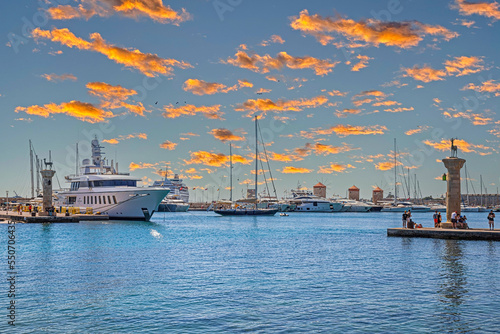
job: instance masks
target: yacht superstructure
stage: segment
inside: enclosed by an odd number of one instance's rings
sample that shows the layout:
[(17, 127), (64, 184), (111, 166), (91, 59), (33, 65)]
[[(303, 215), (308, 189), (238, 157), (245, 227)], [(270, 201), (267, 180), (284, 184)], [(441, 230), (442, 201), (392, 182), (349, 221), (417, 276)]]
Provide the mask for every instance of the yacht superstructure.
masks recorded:
[(110, 219), (142, 220), (149, 221), (152, 215), (157, 209), (159, 204), (168, 194), (170, 190), (165, 188), (149, 187), (138, 187), (137, 183), (141, 179), (133, 177), (128, 173), (118, 173), (113, 164), (105, 165), (101, 151), (102, 147), (95, 136), (91, 143), (92, 149), (92, 158), (83, 160), (79, 174), (66, 176), (66, 181), (72, 183), (69, 191), (58, 192), (55, 206), (72, 207), (78, 207), (84, 210), (91, 209), (95, 213), (108, 214)]

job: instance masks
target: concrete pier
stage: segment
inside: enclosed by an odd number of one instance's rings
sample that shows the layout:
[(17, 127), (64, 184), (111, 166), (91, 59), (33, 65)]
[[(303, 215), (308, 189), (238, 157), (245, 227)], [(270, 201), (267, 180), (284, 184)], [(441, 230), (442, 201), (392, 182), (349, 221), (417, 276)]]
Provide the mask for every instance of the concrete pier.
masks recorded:
[(500, 230), (478, 229), (455, 229), (433, 228), (419, 228), (415, 229), (395, 228), (389, 228), (387, 231), (387, 236), (392, 237), (410, 237), (429, 238), (448, 239), (471, 240), (483, 240), (500, 241)]
[(0, 212), (0, 220), (20, 222), (21, 223), (78, 223), (81, 221), (96, 221), (109, 220), (109, 216), (105, 215), (85, 214), (78, 214), (66, 216), (65, 214), (55, 214), (51, 216), (39, 215), (33, 216), (28, 212), (23, 212), (20, 214), (16, 211), (11, 211), (5, 212)]

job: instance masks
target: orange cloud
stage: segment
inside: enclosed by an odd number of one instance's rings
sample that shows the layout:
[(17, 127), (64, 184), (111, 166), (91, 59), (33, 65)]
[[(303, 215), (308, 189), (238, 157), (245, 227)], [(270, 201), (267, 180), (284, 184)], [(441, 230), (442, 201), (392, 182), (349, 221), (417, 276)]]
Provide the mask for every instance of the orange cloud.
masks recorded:
[(90, 35), (90, 42), (77, 37), (66, 28), (60, 29), (54, 29), (51, 31), (35, 28), (32, 32), (32, 36), (35, 40), (42, 39), (48, 39), (54, 42), (57, 42), (70, 48), (75, 47), (81, 50), (86, 50), (100, 53), (112, 60), (127, 67), (134, 68), (150, 78), (161, 74), (167, 76), (173, 74), (173, 66), (185, 69), (192, 67), (189, 63), (172, 59), (167, 59), (161, 58), (155, 54), (143, 53), (136, 49), (128, 49), (115, 46), (106, 42), (99, 33), (94, 33)]
[(103, 122), (110, 118), (114, 117), (114, 113), (99, 108), (89, 103), (77, 101), (69, 101), (58, 105), (54, 103), (46, 104), (42, 106), (35, 105), (28, 107), (16, 107), (15, 112), (18, 113), (23, 111), (24, 112), (31, 115), (35, 115), (47, 118), (52, 114), (65, 114), (86, 122), (93, 123)]
[(361, 135), (384, 134), (388, 130), (386, 126), (375, 125), (373, 126), (362, 126), (340, 125), (341, 124), (324, 129), (313, 129), (310, 133), (305, 132), (303, 135), (305, 138), (308, 134), (317, 135), (328, 135), (334, 133), (340, 137), (343, 137), (351, 135)]
[(473, 2), (462, 0), (456, 0), (454, 5), (450, 6), (455, 9), (458, 9), (461, 15), (469, 16), (474, 14), (484, 16), (496, 20), (500, 20), (500, 10), (498, 2), (486, 2), (482, 1), (478, 2)]
[(50, 7), (47, 11), (52, 19), (59, 20), (66, 20), (76, 18), (84, 18), (88, 20), (93, 16), (107, 17), (117, 13), (127, 17), (136, 18), (143, 16), (148, 17), (159, 23), (171, 23), (175, 25), (190, 19), (190, 15), (184, 8), (179, 12), (174, 10), (169, 6), (164, 6), (161, 0), (115, 0), (111, 1), (101, 0), (80, 0), (78, 7), (73, 7), (69, 5), (62, 5), (55, 7)]
[(281, 171), (281, 173), (287, 174), (302, 173), (309, 173), (313, 171), (313, 170), (305, 168), (295, 167), (289, 166), (285, 166)]
[(345, 109), (341, 110), (336, 110), (336, 111), (335, 115), (340, 118), (346, 117), (347, 113), (348, 114), (352, 115), (359, 114), (363, 111), (360, 109)]
[(236, 85), (228, 88), (225, 84), (207, 82), (202, 80), (194, 79), (189, 79), (184, 82), (183, 89), (192, 93), (196, 95), (211, 95), (217, 93), (226, 93), (235, 90), (239, 87)]
[(245, 140), (245, 137), (236, 135), (231, 131), (227, 129), (223, 128), (219, 128), (221, 129), (214, 129), (209, 132), (211, 134), (217, 139), (223, 142), (230, 141), (241, 141)]
[(357, 55), (357, 57), (356, 58), (360, 60), (359, 62), (352, 66), (351, 71), (358, 71), (363, 68), (367, 67), (368, 61), (374, 58), (362, 55)]
[(255, 72), (268, 73), (271, 69), (276, 70), (280, 70), (285, 66), (291, 69), (310, 69), (314, 70), (315, 74), (322, 76), (332, 72), (333, 68), (340, 62), (332, 62), (329, 60), (323, 60), (308, 56), (302, 57), (294, 57), (284, 52), (279, 52), (275, 58), (267, 54), (263, 56), (257, 54), (249, 55), (244, 51), (239, 50), (235, 55), (235, 58), (229, 58), (226, 60), (221, 60), (221, 63), (230, 64), (234, 66), (251, 70)]
[(137, 102), (137, 104), (134, 104), (126, 102), (132, 95), (137, 95), (137, 91), (130, 89), (125, 88), (119, 85), (114, 86), (106, 83), (100, 82), (89, 82), (86, 86), (89, 90), (89, 94), (98, 97), (101, 101), (101, 106), (106, 109), (111, 109), (124, 108), (133, 113), (144, 117), (144, 112), (152, 112), (146, 109), (141, 102)]
[(374, 103), (371, 105), (375, 107), (382, 106), (387, 106), (400, 105), (402, 104), (396, 101), (392, 101), (388, 100), (387, 101), (383, 101)]
[(159, 164), (143, 163), (137, 163), (131, 162), (129, 165), (129, 170), (132, 171), (136, 170), (137, 169), (143, 169), (154, 168)]
[(86, 85), (89, 90), (89, 94), (95, 96), (100, 100), (100, 104), (96, 106), (90, 103), (75, 101), (64, 103), (58, 105), (53, 103), (47, 104), (43, 106), (34, 105), (26, 108), (22, 107), (16, 107), (15, 112), (23, 111), (27, 113), (47, 118), (52, 114), (65, 114), (90, 123), (102, 122), (115, 116), (111, 110), (119, 108), (124, 108), (133, 113), (143, 116), (144, 112), (148, 112), (140, 102), (136, 104), (127, 103), (126, 101), (130, 96), (138, 94), (135, 90), (126, 89), (120, 86), (113, 86), (106, 83), (98, 82), (91, 82)]
[(137, 133), (139, 134), (121, 135), (116, 138), (102, 140), (102, 142), (108, 143), (111, 144), (117, 144), (121, 141), (129, 139), (137, 138), (147, 140), (147, 134), (143, 133)]
[[(375, 164), (375, 168), (382, 171), (390, 170), (394, 168), (395, 164), (396, 163), (388, 161), (386, 162), (380, 162)], [(402, 165), (402, 163), (398, 161), (397, 164), (398, 165)]]
[(176, 143), (174, 143), (168, 140), (167, 140), (160, 144), (161, 149), (162, 148), (168, 150), (175, 150), (175, 149), (178, 144)]
[(346, 164), (331, 163), (330, 165), (324, 166), (319, 166), (320, 169), (319, 169), (318, 173), (326, 174), (330, 174), (335, 172), (339, 172), (341, 173), (345, 171), (346, 169), (351, 168), (357, 168), (350, 164), (344, 165)]
[(399, 107), (401, 108), (385, 109), (384, 110), (385, 112), (389, 112), (394, 113), (408, 111), (413, 111), (414, 109), (413, 107), (407, 108)]
[(241, 79), (243, 80), (238, 80), (238, 85), (241, 87), (239, 88), (246, 87), (251, 88), (255, 85), (249, 81), (245, 79)]
[[(344, 143), (343, 142), (343, 146), (335, 146), (324, 144), (323, 144), (316, 142), (315, 144), (310, 146), (314, 151), (316, 155), (322, 155), (337, 154), (347, 152), (354, 150), (348, 144)], [(306, 146), (308, 145), (307, 143)]]
[(325, 45), (335, 39), (331, 34), (338, 34), (347, 38), (350, 42), (349, 47), (360, 47), (370, 45), (378, 47), (380, 44), (402, 48), (409, 48), (417, 46), (422, 39), (427, 35), (441, 35), (446, 41), (459, 35), (441, 26), (434, 26), (421, 23), (416, 21), (394, 22), (385, 22), (373, 19), (357, 21), (343, 18), (340, 16), (324, 18), (318, 14), (310, 15), (306, 9), (300, 12), (299, 17), (292, 17), (291, 27), (304, 33), (314, 36), (321, 44)]
[(361, 97), (372, 96), (381, 98), (385, 98), (387, 96), (384, 92), (377, 90), (366, 90), (368, 91), (363, 91), (357, 94), (352, 97), (353, 100)]
[(191, 116), (201, 114), (207, 118), (212, 119), (216, 119), (223, 120), (222, 116), (224, 114), (220, 109), (221, 105), (206, 106), (202, 106), (196, 107), (198, 106), (188, 104), (183, 106), (177, 107), (171, 104), (164, 106), (165, 111), (162, 115), (166, 118), (176, 118), (182, 116)]
[(420, 126), (415, 129), (411, 129), (405, 132), (405, 134), (409, 136), (415, 134), (420, 133), (429, 129), (431, 127), (429, 126)]
[(44, 74), (40, 76), (48, 81), (56, 82), (59, 81), (69, 80), (76, 81), (77, 79), (77, 77), (72, 74), (64, 74), (58, 75), (53, 73), (51, 74)]
[[(196, 152), (191, 152), (190, 156), (191, 160), (183, 160), (187, 164), (202, 164), (207, 166), (220, 167), (228, 164), (229, 160), (229, 157), (221, 153), (215, 153), (203, 151), (198, 151)], [(233, 155), (232, 158), (233, 163), (250, 164), (252, 160), (248, 160), (248, 159), (239, 155)]]
[(449, 75), (453, 75), (460, 76), (467, 75), (479, 72), (485, 69), (483, 63), (483, 59), (480, 57), (471, 56), (471, 57), (462, 56), (460, 57), (456, 57), (452, 60), (447, 60), (444, 64), (445, 68)]
[(268, 93), (272, 91), (271, 89), (260, 88), (257, 92), (256, 90), (256, 94), (259, 94)]
[(454, 114), (449, 113), (451, 112), (446, 111), (442, 113), (444, 114), (443, 115), (449, 118), (463, 118), (468, 120), (472, 122), (473, 125), (487, 125), (493, 123), (493, 119), (482, 114), (478, 113), (473, 113), (468, 111), (466, 112), (458, 112)]
[(411, 77), (416, 80), (422, 81), (427, 83), (433, 81), (444, 80), (443, 77), (448, 76), (461, 76), (468, 75), (485, 70), (482, 57), (470, 56), (471, 57), (463, 56), (458, 57), (454, 57), (454, 59), (445, 61), (444, 64), (445, 68), (442, 70), (434, 69), (427, 65), (420, 67), (416, 65), (412, 68), (401, 68), (405, 73), (402, 77)]
[(331, 96), (339, 96), (343, 97), (347, 95), (349, 93), (347, 92), (342, 92), (338, 90), (333, 90), (327, 93)]
[(250, 99), (243, 103), (236, 106), (234, 110), (237, 111), (247, 111), (247, 117), (251, 117), (257, 112), (261, 111), (265, 115), (269, 111), (301, 111), (306, 108), (314, 108), (324, 104), (329, 100), (324, 96), (318, 96), (310, 99), (288, 100), (282, 100), (280, 99), (275, 102), (270, 99)]
[[(483, 145), (477, 145), (469, 143), (464, 140), (457, 139), (453, 142), (458, 148), (460, 150), (466, 153), (476, 153), (482, 155), (487, 155), (492, 153), (490, 152), (485, 152), (492, 149), (491, 148)], [(451, 146), (450, 141), (448, 140), (442, 140), (439, 142), (435, 142), (428, 140), (422, 141), (426, 145), (430, 146), (439, 151), (449, 151)]]
[(489, 93), (494, 93), (496, 97), (497, 96), (500, 96), (500, 83), (494, 82), (496, 81), (492, 79), (482, 83), (481, 85), (476, 85), (472, 83), (470, 83), (466, 86), (461, 89), (463, 90), (467, 90), (465, 89), (474, 90), (478, 92)]
[(422, 66), (424, 67), (419, 67), (416, 65), (412, 68), (405, 68), (401, 69), (406, 73), (402, 77), (411, 77), (415, 80), (422, 81), (426, 83), (433, 81), (444, 80), (443, 77), (447, 76), (447, 72), (443, 70), (438, 70), (434, 69), (427, 65)]
[(267, 46), (271, 43), (275, 43), (284, 44), (285, 42), (285, 41), (281, 36), (277, 35), (272, 35), (269, 40), (266, 40), (262, 41), (260, 45), (263, 46)]

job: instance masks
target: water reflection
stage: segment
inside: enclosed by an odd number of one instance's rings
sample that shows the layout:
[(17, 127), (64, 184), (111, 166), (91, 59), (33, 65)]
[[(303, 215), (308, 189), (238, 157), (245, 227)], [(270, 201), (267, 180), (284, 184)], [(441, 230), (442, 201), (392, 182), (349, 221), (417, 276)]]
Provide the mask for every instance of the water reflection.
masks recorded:
[(467, 333), (476, 330), (470, 327), (471, 324), (463, 319), (462, 314), (467, 311), (463, 305), (468, 301), (469, 293), (468, 289), (467, 272), (463, 262), (463, 248), (465, 247), (463, 241), (453, 240), (445, 240), (440, 273), (439, 278), (441, 282), (438, 289), (438, 301), (442, 308), (439, 314), (441, 327), (440, 332)]

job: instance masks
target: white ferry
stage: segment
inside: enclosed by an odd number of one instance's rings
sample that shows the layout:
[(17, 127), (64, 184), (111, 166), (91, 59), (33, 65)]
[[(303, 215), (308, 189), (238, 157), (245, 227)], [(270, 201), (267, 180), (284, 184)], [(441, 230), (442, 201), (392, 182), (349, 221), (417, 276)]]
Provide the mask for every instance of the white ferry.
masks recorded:
[(91, 208), (93, 212), (109, 215), (109, 219), (139, 220), (149, 221), (159, 204), (168, 194), (170, 190), (168, 188), (138, 187), (137, 183), (141, 179), (133, 177), (128, 173), (118, 173), (113, 164), (105, 166), (102, 158), (101, 147), (96, 137), (91, 143), (92, 147), (92, 160), (84, 159), (80, 168), (80, 174), (66, 176), (66, 180), (72, 184), (69, 191), (58, 192), (55, 207), (78, 207), (84, 210)]

